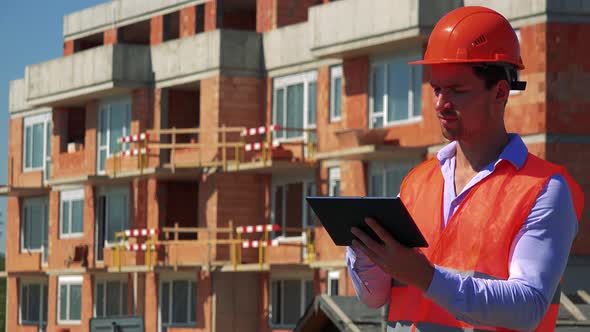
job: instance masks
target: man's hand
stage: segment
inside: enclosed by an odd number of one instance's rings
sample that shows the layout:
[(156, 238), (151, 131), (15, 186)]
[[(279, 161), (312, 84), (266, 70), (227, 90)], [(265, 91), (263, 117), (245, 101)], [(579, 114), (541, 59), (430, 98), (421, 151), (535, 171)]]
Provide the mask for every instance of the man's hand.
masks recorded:
[(408, 248), (402, 245), (397, 241), (383, 228), (374, 220), (366, 217), (365, 222), (377, 235), (383, 242), (383, 244), (376, 242), (360, 229), (354, 227), (350, 230), (359, 240), (355, 239), (351, 242), (353, 248), (362, 252), (366, 255), (385, 272), (389, 274), (396, 280), (406, 284), (415, 286), (425, 292), (430, 285), (434, 274), (434, 267), (419, 249)]

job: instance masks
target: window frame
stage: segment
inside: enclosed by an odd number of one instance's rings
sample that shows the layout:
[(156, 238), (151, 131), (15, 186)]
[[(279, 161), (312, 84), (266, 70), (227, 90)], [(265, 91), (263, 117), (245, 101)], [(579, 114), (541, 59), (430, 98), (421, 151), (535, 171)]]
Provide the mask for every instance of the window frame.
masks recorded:
[[(300, 292), (299, 301), (299, 319), (305, 312), (307, 301), (307, 286), (309, 283), (313, 290), (314, 286), (313, 282), (314, 282), (313, 278), (271, 278), (268, 284), (269, 286), (268, 294), (269, 298), (269, 307), (268, 324), (273, 329), (291, 329), (295, 327), (297, 322), (290, 324), (284, 323), (285, 299), (285, 287), (284, 285), (286, 281), (299, 281)], [(280, 288), (281, 292), (279, 309), (281, 310), (280, 317), (282, 321), (278, 323), (274, 323), (274, 310), (276, 310), (276, 305), (274, 302), (274, 285), (277, 281), (281, 284)], [(315, 291), (314, 296), (315, 298)]]
[[(23, 127), (22, 132), (23, 136), (22, 145), (22, 169), (23, 173), (37, 171), (41, 171), (45, 172), (47, 167), (47, 162), (50, 162), (50, 154), (51, 156), (50, 145), (51, 135), (50, 131), (52, 128), (52, 113), (50, 112), (24, 117), (23, 122)], [(31, 128), (39, 124), (43, 124), (43, 129), (42, 144), (43, 148), (42, 159), (42, 165), (38, 167), (32, 167), (33, 149), (29, 150), (27, 139), (27, 127)], [(27, 157), (30, 157), (30, 166), (27, 165)], [(35, 145), (35, 142), (31, 142), (31, 146)]]
[[(18, 324), (22, 326), (34, 326), (43, 327), (47, 326), (48, 314), (48, 301), (46, 304), (44, 300), (48, 300), (48, 280), (40, 278), (22, 278), (19, 280), (18, 299)], [(36, 322), (23, 319), (23, 312), (27, 311), (28, 307), (23, 309), (24, 296), (23, 292), (25, 287), (29, 287), (31, 286), (39, 286), (41, 294), (40, 293), (39, 321)], [(28, 294), (31, 291), (27, 291)], [(44, 310), (45, 312), (45, 318), (44, 315)]]
[[(405, 52), (395, 55), (391, 55), (384, 57), (377, 57), (373, 59), (370, 65), (369, 78), (369, 129), (383, 128), (392, 126), (403, 125), (421, 122), (423, 118), (421, 106), (423, 71), (422, 66), (412, 66), (407, 64), (408, 62), (421, 59), (421, 52)], [(407, 118), (398, 120), (388, 120), (388, 113), (389, 103), (388, 86), (389, 64), (402, 63), (408, 66), (409, 70), (407, 100)], [(375, 113), (374, 108), (375, 103), (374, 96), (375, 89), (373, 77), (378, 67), (385, 67), (383, 73), (384, 77), (383, 113)], [(419, 83), (417, 87), (419, 105), (415, 105), (415, 83)], [(375, 118), (382, 117), (382, 126), (375, 126)], [(419, 82), (416, 82), (417, 78)], [(419, 115), (415, 115), (419, 112)]]
[[(123, 97), (103, 99), (99, 103), (97, 111), (96, 150), (96, 166), (97, 174), (102, 175), (106, 173), (105, 169), (101, 167), (101, 152), (105, 151), (105, 157), (104, 162), (106, 167), (106, 160), (112, 157), (116, 151), (111, 151), (111, 132), (113, 129), (111, 126), (111, 121), (113, 109), (117, 106), (121, 106), (124, 108), (121, 112), (125, 112), (126, 122), (122, 129), (122, 137), (130, 135), (130, 131), (132, 119), (132, 99), (129, 95)], [(104, 125), (102, 117), (103, 112), (107, 112), (105, 119), (108, 124), (105, 128), (105, 132), (102, 134), (102, 129)], [(129, 149), (129, 143), (123, 143), (120, 150)], [(101, 135), (105, 134), (105, 143), (101, 145)]]
[(338, 296), (338, 293), (334, 294), (332, 292), (332, 283), (336, 281), (336, 286), (338, 290), (339, 288), (340, 275), (340, 271), (328, 271), (327, 276), (326, 291), (327, 295), (332, 296)]
[[(367, 190), (368, 196), (375, 197), (387, 197), (397, 196), (399, 193), (399, 187), (396, 194), (395, 192), (395, 188), (391, 188), (392, 192), (388, 195), (387, 190), (387, 175), (388, 171), (400, 171), (407, 170), (406, 175), (407, 175), (409, 171), (421, 162), (419, 159), (405, 159), (403, 160), (398, 160), (376, 161), (370, 163), (368, 169), (368, 180), (367, 182), (368, 186)], [(381, 184), (382, 186), (382, 193), (380, 194), (374, 193), (373, 182), (372, 180), (373, 176), (378, 174), (382, 176)], [(403, 176), (400, 182), (400, 187), (403, 180)]]
[[(269, 219), (270, 224), (278, 224), (282, 227), (280, 233), (276, 232), (272, 232), (271, 237), (275, 239), (300, 239), (307, 229), (315, 227), (314, 223), (309, 221), (308, 217), (313, 215), (313, 212), (310, 206), (306, 203), (305, 198), (307, 195), (307, 190), (309, 187), (314, 188), (312, 192), (317, 193), (317, 185), (314, 178), (309, 176), (303, 177), (286, 177), (278, 178), (274, 177), (271, 186), (270, 213)], [(288, 186), (291, 184), (297, 184), (302, 183), (302, 207), (302, 218), (301, 222), (302, 234), (299, 236), (287, 236), (285, 229), (287, 221), (285, 212), (287, 208), (287, 198)], [(283, 193), (281, 205), (283, 213), (282, 214), (282, 219), (279, 224), (276, 219), (276, 192), (279, 187), (283, 189)]]
[[(160, 279), (158, 291), (158, 330), (160, 331), (172, 327), (195, 327), (198, 321), (197, 313), (198, 291), (198, 283), (195, 277), (164, 277)], [(187, 295), (188, 299), (187, 312), (187, 316), (188, 322), (184, 323), (177, 323), (173, 322), (173, 290), (174, 282), (184, 282), (188, 283)], [(165, 323), (162, 316), (163, 306), (162, 300), (164, 295), (163, 292), (163, 283), (169, 283), (168, 290), (168, 316), (169, 322)], [(195, 321), (191, 321), (191, 309), (194, 310)], [(191, 294), (195, 295), (193, 300)], [(193, 287), (195, 288), (194, 293), (193, 292)]]
[[(125, 213), (126, 217), (124, 223), (123, 230), (128, 229), (130, 225), (130, 219), (131, 215), (130, 202), (131, 195), (127, 186), (118, 186), (114, 187), (104, 187), (99, 189), (96, 198), (98, 203), (101, 197), (105, 197), (105, 213), (104, 217), (105, 221), (104, 230), (104, 248), (108, 248), (114, 246), (116, 243), (116, 241), (110, 242), (108, 238), (110, 221), (110, 205), (109, 203), (113, 196), (114, 195), (120, 195), (126, 196), (126, 204), (124, 205), (126, 209)], [(97, 223), (100, 222), (98, 212), (95, 217)]]
[[(59, 229), (59, 233), (60, 239), (74, 238), (78, 238), (83, 237), (84, 233), (84, 191), (83, 187), (78, 189), (60, 191), (60, 202)], [(73, 219), (72, 210), (73, 212), (73, 207), (72, 203), (75, 201), (79, 201), (82, 200), (82, 232), (72, 232)], [(69, 232), (65, 233), (63, 231), (64, 203), (69, 202), (68, 220), (69, 228), (68, 226)]]
[[(330, 122), (336, 122), (341, 121), (342, 117), (342, 107), (343, 75), (342, 65), (335, 65), (330, 67)], [(337, 92), (335, 90), (335, 80), (339, 78), (340, 80), (340, 90), (338, 93), (340, 96), (340, 104), (339, 115), (336, 115), (335, 102), (335, 97)]]
[[(287, 87), (303, 84), (303, 129), (317, 129), (317, 70), (310, 71), (273, 78), (272, 111), (272, 118), (273, 124), (279, 125), (282, 128), (288, 128), (287, 123)], [(282, 142), (290, 142), (294, 141), (307, 140), (305, 133), (301, 131), (301, 135), (291, 137), (287, 137), (287, 132), (281, 130), (273, 132), (273, 139)], [(315, 123), (309, 123), (309, 89), (311, 83), (315, 84), (316, 90), (316, 94), (315, 98), (316, 102), (315, 109)], [(283, 114), (283, 123), (278, 123), (277, 118), (277, 95), (279, 90), (283, 90), (283, 106), (282, 110)], [(284, 133), (281, 135), (278, 133)]]
[(342, 196), (340, 195), (341, 189), (341, 171), (340, 166), (336, 166), (334, 167), (329, 167), (328, 170), (328, 196), (335, 196), (335, 195), (334, 191), (336, 183), (338, 184), (338, 196)]
[[(105, 276), (107, 277), (99, 277), (95, 279), (94, 287), (93, 306), (93, 317), (98, 318), (104, 318), (129, 315), (129, 312), (127, 306), (129, 300), (128, 296), (129, 288), (129, 283), (127, 279), (122, 277), (116, 276), (118, 277)], [(118, 283), (119, 287), (119, 299), (120, 311), (117, 315), (111, 316), (107, 315), (107, 295), (108, 297), (107, 287), (108, 283), (114, 283), (112, 282)], [(102, 315), (98, 317), (98, 298), (100, 294), (98, 290), (100, 284), (103, 288), (102, 294), (103, 302)], [(123, 293), (127, 293), (125, 297)], [(128, 301), (123, 301), (126, 299)]]
[[(47, 197), (35, 197), (31, 198), (24, 198), (22, 202), (21, 214), (20, 219), (21, 222), (20, 227), (20, 248), (21, 252), (34, 253), (43, 253), (46, 257), (46, 253), (44, 253), (44, 242), (48, 240), (48, 229), (44, 229), (49, 226), (48, 224), (49, 212), (48, 210), (49, 206)], [(44, 211), (42, 214), (43, 218), (40, 222), (41, 236), (41, 244), (39, 248), (29, 248), (25, 247), (27, 234), (26, 230), (27, 216), (26, 212), (28, 208), (40, 208)]]
[[(71, 286), (80, 286), (80, 299), (81, 305), (83, 302), (83, 276), (62, 276), (58, 277), (57, 298), (57, 320), (58, 324), (63, 325), (80, 325), (82, 318), (82, 310), (80, 313), (80, 320), (71, 320)], [(66, 293), (67, 301), (66, 303), (67, 319), (63, 320), (61, 318), (61, 304), (63, 300), (61, 297), (61, 287), (65, 285), (67, 290)]]

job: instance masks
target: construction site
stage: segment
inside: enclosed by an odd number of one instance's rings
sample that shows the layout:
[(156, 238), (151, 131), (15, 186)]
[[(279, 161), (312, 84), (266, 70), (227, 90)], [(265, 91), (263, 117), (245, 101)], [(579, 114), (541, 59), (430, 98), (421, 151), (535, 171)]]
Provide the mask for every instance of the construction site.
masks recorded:
[[(513, 1), (439, 0), (114, 0), (63, 17), (63, 56), (25, 67), (22, 78), (10, 82), (10, 127), (7, 183), (0, 187), (0, 194), (7, 197), (6, 247), (7, 332), (64, 331), (186, 332), (191, 331), (384, 331), (385, 309), (368, 310), (357, 299), (346, 267), (345, 248), (336, 246), (304, 201), (306, 196), (396, 196), (405, 174), (423, 160), (433, 157), (445, 143), (433, 107), (428, 67), (410, 66), (406, 62), (421, 59), (433, 26), (444, 14), (462, 5), (486, 5), (502, 13), (516, 29), (526, 67), (521, 78), (529, 83), (526, 92), (512, 93), (506, 111), (507, 131), (520, 134), (532, 154), (564, 166), (590, 198), (590, 101), (584, 87), (590, 83), (590, 2), (539, 0)], [(590, 212), (583, 213), (563, 281), (558, 332), (590, 328)]]

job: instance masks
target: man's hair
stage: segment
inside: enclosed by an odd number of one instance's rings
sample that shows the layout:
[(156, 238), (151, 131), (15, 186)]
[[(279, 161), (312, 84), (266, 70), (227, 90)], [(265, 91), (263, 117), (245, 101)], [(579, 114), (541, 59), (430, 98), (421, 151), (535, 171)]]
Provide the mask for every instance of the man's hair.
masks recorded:
[(501, 80), (507, 80), (508, 83), (511, 84), (511, 79), (507, 76), (508, 72), (511, 77), (516, 77), (516, 70), (513, 68), (509, 68), (507, 72), (506, 67), (499, 65), (481, 64), (483, 65), (476, 65), (472, 67), (475, 75), (484, 81), (485, 88), (489, 90), (490, 89)]

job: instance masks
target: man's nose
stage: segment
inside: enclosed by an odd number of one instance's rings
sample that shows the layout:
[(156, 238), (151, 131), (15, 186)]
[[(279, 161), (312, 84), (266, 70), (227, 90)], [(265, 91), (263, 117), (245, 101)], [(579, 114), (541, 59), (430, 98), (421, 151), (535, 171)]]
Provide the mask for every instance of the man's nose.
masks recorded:
[(434, 96), (435, 102), (435, 110), (439, 112), (440, 112), (451, 109), (452, 107), (452, 103), (444, 93), (438, 93), (438, 94)]

